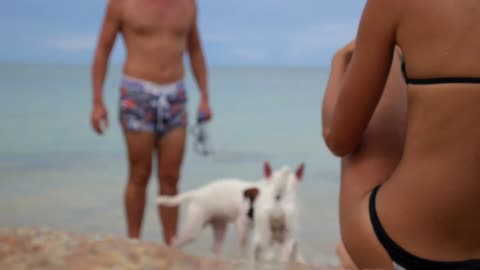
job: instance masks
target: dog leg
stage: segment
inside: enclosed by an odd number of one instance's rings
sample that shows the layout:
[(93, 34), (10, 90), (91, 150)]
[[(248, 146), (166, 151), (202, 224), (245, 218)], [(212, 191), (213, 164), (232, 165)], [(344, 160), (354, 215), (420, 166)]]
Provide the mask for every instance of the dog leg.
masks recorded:
[(306, 260), (298, 249), (298, 247), (297, 245), (296, 256), (295, 261), (298, 263), (300, 263), (304, 265), (307, 265), (307, 261)]
[(250, 228), (248, 223), (249, 222), (242, 218), (239, 218), (236, 222), (237, 235), (238, 243), (239, 253), (242, 258), (245, 258), (246, 255), (247, 239)]
[(306, 261), (302, 255), (299, 250), (298, 243), (299, 242), (292, 238), (287, 240), (282, 247), (281, 261), (284, 263), (291, 262), (301, 263), (302, 264), (306, 264)]
[(292, 262), (292, 261), (296, 260), (296, 253), (297, 245), (295, 239), (291, 238), (287, 238), (283, 244), (282, 247), (281, 254), (281, 258), (280, 258), (282, 263)]
[(256, 238), (258, 239), (253, 239), (252, 252), (251, 258), (256, 262), (265, 260), (265, 255), (268, 250), (268, 244), (262, 239)]
[(272, 233), (270, 230), (270, 226), (269, 221), (266, 215), (258, 215), (254, 217), (256, 218), (254, 226), (255, 226), (254, 230), (255, 230), (253, 239), (252, 244), (251, 257), (254, 261), (265, 260), (265, 253), (269, 251), (270, 244), (272, 237)]
[(214, 235), (214, 241), (212, 249), (212, 251), (216, 256), (220, 255), (223, 244), (225, 237), (227, 226), (228, 225), (226, 221), (216, 221), (212, 222), (212, 227)]
[(186, 215), (185, 228), (179, 236), (174, 238), (172, 246), (177, 249), (181, 248), (187, 245), (195, 240), (201, 232), (203, 228), (205, 223), (204, 216), (203, 212), (199, 209), (191, 205), (188, 209)]

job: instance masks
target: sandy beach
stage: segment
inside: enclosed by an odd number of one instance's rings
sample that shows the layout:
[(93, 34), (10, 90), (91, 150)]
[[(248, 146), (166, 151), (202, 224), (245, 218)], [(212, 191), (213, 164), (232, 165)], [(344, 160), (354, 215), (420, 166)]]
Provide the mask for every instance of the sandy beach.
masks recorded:
[[(244, 269), (248, 266), (243, 262), (229, 262), (218, 259), (191, 256), (183, 253), (174, 251), (166, 247), (153, 242), (132, 240), (116, 236), (87, 235), (36, 228), (0, 228), (0, 269), (21, 270), (33, 269), (40, 270), (46, 269), (50, 270), (65, 269), (73, 270), (88, 269), (94, 270), (107, 269), (148, 269), (183, 270)], [(335, 269), (333, 268), (311, 268), (300, 265), (290, 265), (283, 269), (302, 270), (313, 269), (320, 270)], [(267, 269), (282, 269), (282, 266), (270, 264), (257, 267), (258, 270)]]

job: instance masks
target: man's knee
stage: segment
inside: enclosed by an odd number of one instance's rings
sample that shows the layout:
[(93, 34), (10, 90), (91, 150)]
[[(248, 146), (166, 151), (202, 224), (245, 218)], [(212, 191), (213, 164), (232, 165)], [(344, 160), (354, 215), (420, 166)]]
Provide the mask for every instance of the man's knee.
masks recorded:
[(148, 183), (148, 181), (151, 175), (151, 166), (149, 165), (137, 165), (135, 166), (131, 166), (130, 170), (129, 185), (132, 185), (138, 188), (146, 188)]
[(168, 171), (168, 170), (164, 172), (159, 172), (159, 186), (160, 188), (159, 193), (163, 195), (173, 195), (177, 194), (178, 190), (178, 180), (181, 174), (177, 171), (172, 170)]

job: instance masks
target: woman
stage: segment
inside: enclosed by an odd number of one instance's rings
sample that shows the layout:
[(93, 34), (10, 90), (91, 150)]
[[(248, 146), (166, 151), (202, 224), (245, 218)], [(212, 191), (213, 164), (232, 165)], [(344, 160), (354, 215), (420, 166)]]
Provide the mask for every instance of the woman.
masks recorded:
[[(382, 182), (388, 178), (399, 162), (402, 152), (404, 140), (407, 101), (406, 90), (406, 85), (402, 76), (401, 67), (401, 52), (397, 49), (393, 58), (393, 64), (381, 99), (356, 151), (343, 158), (341, 162), (341, 180), (342, 184), (340, 200), (341, 218), (346, 214), (345, 210), (354, 209), (356, 204), (362, 195), (355, 192), (355, 189), (344, 189), (345, 186), (368, 184), (368, 181)], [(332, 60), (331, 71), (323, 102), (323, 108), (322, 117), (324, 118), (332, 113), (338, 96), (355, 47), (354, 40), (336, 52)], [(343, 268), (348, 269), (356, 269), (355, 265), (351, 261), (341, 242), (337, 248), (337, 253), (341, 259)]]
[(342, 237), (349, 254), (360, 269), (370, 268), (383, 269), (463, 269), (480, 269), (480, 171), (478, 167), (480, 160), (480, 124), (477, 119), (480, 114), (480, 66), (478, 51), (480, 44), (480, 2), (475, 0), (454, 1), (422, 0), (367, 0), (357, 36), (355, 52), (333, 112), (324, 119), (324, 138), (330, 150), (337, 156), (345, 156), (356, 151), (384, 89), (396, 45), (401, 48), (406, 65), (408, 100), (407, 126), (402, 158), (387, 180), (357, 179), (360, 183), (342, 182), (343, 195), (349, 194), (350, 205), (341, 205), (341, 223)]

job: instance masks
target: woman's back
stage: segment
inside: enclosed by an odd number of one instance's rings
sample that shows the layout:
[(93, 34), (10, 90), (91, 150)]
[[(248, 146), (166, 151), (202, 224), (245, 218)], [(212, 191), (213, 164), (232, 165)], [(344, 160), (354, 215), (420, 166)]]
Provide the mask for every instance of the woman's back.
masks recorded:
[[(471, 83), (467, 78), (480, 76), (480, 1), (406, 1), (400, 17), (397, 33), (397, 43), (404, 53), (407, 79), (414, 79), (408, 86), (408, 116), (406, 138), (403, 157), (393, 177), (382, 189), (386, 196), (379, 195), (379, 217), (386, 217), (384, 226), (393, 239), (398, 239), (398, 243), (414, 253), (423, 257), (450, 260), (480, 258), (480, 211), (477, 210), (480, 205), (480, 117), (480, 84)], [(458, 83), (448, 83), (442, 81), (449, 78), (459, 78)], [(415, 84), (415, 79), (434, 79), (421, 82), (427, 84)], [(441, 250), (437, 249), (440, 243), (449, 243)], [(388, 215), (393, 210), (397, 215)]]

